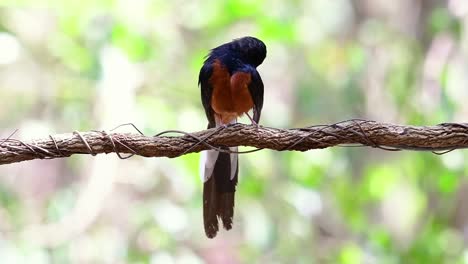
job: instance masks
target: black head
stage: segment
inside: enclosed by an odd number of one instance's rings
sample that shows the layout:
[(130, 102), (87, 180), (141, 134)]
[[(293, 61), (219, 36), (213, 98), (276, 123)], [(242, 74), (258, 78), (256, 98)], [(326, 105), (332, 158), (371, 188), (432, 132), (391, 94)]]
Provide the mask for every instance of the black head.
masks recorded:
[(238, 54), (241, 59), (246, 63), (253, 65), (255, 67), (259, 66), (264, 61), (267, 52), (265, 44), (260, 40), (254, 37), (247, 36), (242, 38), (235, 39), (229, 43), (231, 50)]
[[(219, 46), (211, 50), (207, 57), (206, 62), (212, 61), (214, 59), (225, 57), (223, 58), (239, 59), (243, 62), (251, 65), (255, 67), (259, 66), (264, 60), (266, 56), (266, 47), (264, 43), (260, 40), (256, 38), (247, 36), (249, 37), (238, 38), (232, 41)], [(229, 64), (229, 61), (224, 62)]]

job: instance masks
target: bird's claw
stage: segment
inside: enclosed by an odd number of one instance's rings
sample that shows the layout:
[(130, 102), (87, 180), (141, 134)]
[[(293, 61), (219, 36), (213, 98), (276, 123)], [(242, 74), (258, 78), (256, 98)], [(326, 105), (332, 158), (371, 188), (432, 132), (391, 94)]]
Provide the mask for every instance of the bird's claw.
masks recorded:
[(253, 119), (249, 114), (250, 113), (246, 113), (246, 114), (250, 120), (251, 121), (251, 125), (255, 126), (257, 129), (259, 126), (259, 124), (254, 120)]

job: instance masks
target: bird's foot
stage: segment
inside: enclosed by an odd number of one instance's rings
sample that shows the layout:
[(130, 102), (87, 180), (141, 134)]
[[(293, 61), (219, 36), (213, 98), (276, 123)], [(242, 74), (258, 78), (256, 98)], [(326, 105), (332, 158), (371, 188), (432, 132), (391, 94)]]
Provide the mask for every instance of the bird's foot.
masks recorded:
[(246, 114), (250, 120), (251, 121), (251, 125), (255, 126), (257, 129), (259, 126), (259, 124), (254, 120), (253, 119), (249, 114), (250, 113), (246, 113)]

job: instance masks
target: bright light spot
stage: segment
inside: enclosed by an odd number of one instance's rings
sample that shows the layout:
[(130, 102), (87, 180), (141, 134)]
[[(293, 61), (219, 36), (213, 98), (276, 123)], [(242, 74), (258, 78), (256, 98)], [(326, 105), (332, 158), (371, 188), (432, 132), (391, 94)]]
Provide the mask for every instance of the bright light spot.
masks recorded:
[(165, 252), (157, 252), (159, 253), (155, 253), (151, 256), (151, 260), (150, 263), (152, 264), (161, 263), (165, 263), (170, 264), (175, 263), (174, 259), (169, 253)]
[(468, 264), (468, 252), (466, 249), (463, 254), (464, 262), (466, 264)]
[(113, 96), (120, 94), (121, 96), (125, 96), (129, 89), (133, 94), (133, 89), (141, 84), (143, 80), (143, 76), (141, 70), (137, 66), (130, 62), (126, 55), (119, 49), (114, 47), (107, 47), (102, 50), (100, 56), (100, 60), (102, 64), (102, 76), (101, 85), (108, 85), (115, 89), (115, 87), (120, 87), (117, 94), (116, 92)]
[(320, 194), (315, 191), (301, 187), (294, 187), (288, 192), (287, 197), (289, 201), (296, 209), (302, 216), (309, 218), (314, 216), (320, 213), (323, 209), (323, 205)]
[(441, 156), (443, 164), (448, 168), (454, 170), (463, 168), (465, 164), (464, 155), (461, 153), (463, 152), (451, 151), (453, 152), (445, 153), (447, 154)]
[(449, 9), (455, 16), (462, 17), (468, 14), (468, 1), (464, 0), (450, 0), (448, 6)]
[(257, 203), (253, 202), (243, 208), (246, 211), (243, 211), (245, 220), (245, 225), (244, 234), (247, 241), (252, 244), (260, 248), (267, 246), (270, 239), (270, 231), (272, 227), (270, 219), (266, 212), (264, 208)]
[(7, 33), (2, 32), (1, 34), (0, 32), (0, 65), (4, 65), (13, 63), (14, 62), (18, 59), (20, 51), (20, 45), (16, 38), (12, 35)]
[(464, 105), (465, 99), (468, 95), (468, 91), (465, 86), (468, 81), (468, 77), (466, 74), (466, 70), (468, 67), (468, 63), (462, 59), (461, 54), (456, 54), (453, 59), (449, 63), (447, 69), (448, 70), (447, 75), (447, 84), (446, 82), (447, 91), (446, 89), (447, 94), (452, 100), (461, 105)]
[(409, 183), (405, 182), (401, 182), (391, 191), (387, 193), (382, 201), (381, 208), (381, 216), (384, 225), (389, 232), (396, 237), (396, 241), (403, 243), (406, 241), (410, 241), (415, 231), (415, 226), (420, 218), (425, 206), (425, 202), (424, 197), (419, 190)]
[(159, 225), (165, 230), (172, 233), (176, 233), (181, 231), (186, 228), (188, 223), (187, 216), (183, 209), (182, 209), (169, 201), (161, 201), (155, 206), (154, 213), (154, 217)]
[(202, 129), (206, 128), (206, 122), (203, 115), (200, 115), (200, 112), (192, 111), (194, 110), (185, 109), (181, 109), (179, 113), (178, 114), (178, 122), (182, 128), (183, 127), (184, 127), (192, 129)]
[[(298, 34), (302, 41), (310, 45), (314, 45), (319, 43), (321, 41), (326, 37), (326, 32), (324, 32), (322, 27), (317, 27), (318, 22), (316, 17), (308, 15), (306, 15), (298, 19), (297, 28), (297, 29), (300, 34)], [(315, 30), (310, 30), (313, 28)]]
[(182, 249), (177, 259), (177, 263), (194, 264), (202, 264), (204, 263), (203, 260), (198, 257), (198, 256), (188, 249)]

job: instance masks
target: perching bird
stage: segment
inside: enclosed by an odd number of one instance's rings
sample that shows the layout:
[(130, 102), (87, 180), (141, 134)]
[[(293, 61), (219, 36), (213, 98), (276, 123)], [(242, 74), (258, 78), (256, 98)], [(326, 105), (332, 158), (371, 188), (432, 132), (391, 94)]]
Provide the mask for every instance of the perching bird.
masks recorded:
[[(263, 104), (264, 85), (261, 78), (256, 69), (264, 60), (266, 56), (266, 45), (260, 40), (253, 37), (243, 37), (224, 44), (213, 49), (209, 53), (199, 74), (199, 84), (201, 88), (201, 99), (208, 121), (208, 128), (212, 128), (229, 125), (237, 122), (237, 118), (246, 113), (254, 125), (258, 125)], [(205, 232), (208, 238), (213, 238), (218, 233), (218, 219), (220, 219), (225, 229), (231, 230), (234, 211), (234, 199), (238, 177), (238, 159), (237, 154), (209, 150), (202, 153), (201, 165), (202, 177), (204, 181), (203, 194), (203, 215)], [(232, 147), (228, 149), (235, 153), (238, 147)], [(247, 113), (253, 108), (253, 118)]]

